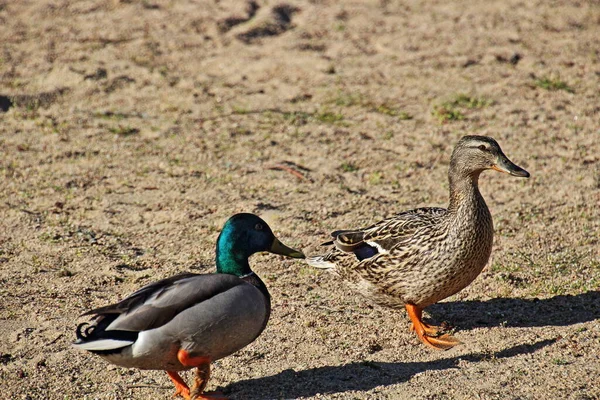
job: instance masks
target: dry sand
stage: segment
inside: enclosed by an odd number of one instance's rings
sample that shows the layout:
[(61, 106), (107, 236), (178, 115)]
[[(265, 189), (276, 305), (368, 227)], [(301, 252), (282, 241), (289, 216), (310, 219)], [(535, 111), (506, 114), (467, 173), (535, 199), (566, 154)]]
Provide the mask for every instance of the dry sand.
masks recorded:
[[(257, 255), (250, 261), (273, 295), (273, 314), (267, 329), (251, 346), (216, 363), (209, 388), (239, 399), (600, 399), (600, 3), (596, 1), (289, 1), (124, 1), (0, 0), (0, 283), (0, 399), (171, 399), (173, 388), (165, 372), (126, 370), (70, 347), (80, 312), (120, 299), (145, 283), (183, 271), (212, 272), (215, 240), (224, 221), (235, 212), (255, 212), (266, 218), (282, 241), (314, 255), (330, 230), (364, 226), (399, 211), (420, 206), (447, 205), (447, 166), (452, 147), (463, 134), (482, 134), (496, 137), (508, 157), (531, 172), (529, 181), (487, 171), (481, 178), (481, 190), (495, 219), (496, 237), (491, 261), (468, 289), (427, 310), (429, 319), (453, 323), (463, 344), (443, 353), (425, 348), (409, 330), (405, 312), (372, 306), (333, 277), (299, 262), (270, 255)], [(297, 177), (279, 164), (303, 174)]]

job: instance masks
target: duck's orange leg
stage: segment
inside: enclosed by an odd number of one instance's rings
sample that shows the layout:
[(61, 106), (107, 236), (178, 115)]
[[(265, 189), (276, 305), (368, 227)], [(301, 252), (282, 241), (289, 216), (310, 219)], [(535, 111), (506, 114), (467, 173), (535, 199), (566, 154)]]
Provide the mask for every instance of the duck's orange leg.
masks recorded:
[(192, 357), (186, 350), (180, 349), (177, 355), (178, 359), (182, 365), (190, 367), (196, 367), (196, 376), (194, 385), (190, 391), (190, 400), (208, 399), (213, 400), (221, 399), (226, 400), (226, 398), (216, 394), (203, 393), (210, 377), (210, 358), (201, 356), (197, 357)]
[(433, 348), (440, 350), (446, 350), (451, 348), (456, 345), (461, 343), (459, 340), (448, 334), (440, 334), (440, 329), (437, 327), (428, 325), (422, 321), (422, 309), (412, 304), (406, 304), (405, 307), (412, 322), (411, 330), (415, 332), (420, 340), (425, 344)]
[(186, 400), (190, 400), (190, 389), (177, 372), (173, 371), (167, 371), (168, 376), (173, 382), (175, 386), (176, 391), (173, 397), (180, 395)]

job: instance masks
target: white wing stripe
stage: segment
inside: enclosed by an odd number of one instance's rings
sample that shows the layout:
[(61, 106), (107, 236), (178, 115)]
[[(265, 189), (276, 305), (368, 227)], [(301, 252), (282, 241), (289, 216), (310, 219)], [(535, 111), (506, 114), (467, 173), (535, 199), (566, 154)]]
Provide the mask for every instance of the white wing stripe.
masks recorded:
[(133, 341), (122, 340), (108, 339), (102, 339), (100, 340), (92, 341), (79, 344), (74, 344), (75, 347), (86, 350), (112, 350), (122, 348), (130, 345), (134, 343)]
[(390, 252), (382, 247), (382, 246), (375, 242), (367, 241), (366, 243), (371, 246), (376, 248), (380, 254), (386, 254)]

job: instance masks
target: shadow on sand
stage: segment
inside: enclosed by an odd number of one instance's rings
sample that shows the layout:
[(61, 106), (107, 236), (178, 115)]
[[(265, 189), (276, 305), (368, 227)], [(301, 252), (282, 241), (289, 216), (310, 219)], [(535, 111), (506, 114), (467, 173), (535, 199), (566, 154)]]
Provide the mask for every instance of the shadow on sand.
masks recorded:
[(564, 326), (600, 319), (600, 291), (590, 291), (577, 295), (561, 295), (545, 299), (536, 299), (500, 298), (483, 301), (464, 301), (439, 303), (428, 307), (427, 311), (437, 323), (444, 320), (449, 321), (460, 330), (482, 327), (504, 326), (514, 327)]
[(309, 369), (301, 371), (285, 370), (275, 375), (236, 382), (223, 389), (224, 393), (234, 398), (255, 399), (292, 399), (320, 394), (330, 394), (348, 391), (366, 391), (379, 386), (385, 386), (407, 381), (413, 376), (421, 372), (431, 370), (443, 370), (456, 368), (459, 360), (474, 362), (492, 358), (507, 358), (523, 354), (532, 353), (555, 342), (556, 338), (537, 342), (531, 345), (520, 345), (492, 354), (469, 354), (445, 359), (423, 362), (390, 363), (386, 362), (358, 362), (337, 366), (329, 366)]
[[(255, 399), (287, 399), (348, 391), (364, 391), (409, 380), (414, 375), (427, 370), (442, 370), (455, 368), (459, 359), (474, 362), (493, 357), (499, 359), (532, 353), (555, 342), (555, 338), (537, 342), (531, 345), (518, 345), (493, 354), (481, 354), (461, 355), (456, 357), (425, 362), (392, 363), (384, 362), (358, 362), (337, 366), (329, 366), (309, 369), (301, 371), (285, 370), (275, 375), (235, 382), (222, 390), (234, 398)], [(578, 295), (561, 295), (546, 299), (494, 299), (486, 301), (469, 301), (440, 303), (426, 309), (436, 321), (449, 320), (461, 330), (483, 327), (502, 326), (519, 327), (563, 326), (600, 319), (600, 291), (591, 291)]]

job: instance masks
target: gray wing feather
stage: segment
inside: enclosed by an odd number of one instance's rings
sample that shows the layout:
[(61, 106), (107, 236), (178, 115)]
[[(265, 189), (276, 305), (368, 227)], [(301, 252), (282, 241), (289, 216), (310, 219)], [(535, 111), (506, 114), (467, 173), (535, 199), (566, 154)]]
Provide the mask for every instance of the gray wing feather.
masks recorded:
[(119, 313), (118, 317), (110, 323), (106, 330), (141, 331), (153, 329), (160, 327), (172, 320), (175, 316), (185, 310), (239, 285), (249, 285), (239, 278), (232, 275), (222, 274), (183, 274), (153, 283), (142, 288), (119, 303), (92, 311), (88, 314), (101, 315)]

